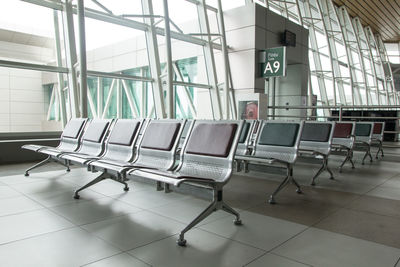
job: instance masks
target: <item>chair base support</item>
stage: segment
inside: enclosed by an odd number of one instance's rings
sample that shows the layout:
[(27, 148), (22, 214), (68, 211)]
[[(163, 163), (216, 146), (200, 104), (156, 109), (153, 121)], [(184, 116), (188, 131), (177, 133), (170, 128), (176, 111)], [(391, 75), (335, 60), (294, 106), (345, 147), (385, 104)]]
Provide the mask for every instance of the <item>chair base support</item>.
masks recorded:
[(315, 181), (318, 176), (323, 172), (326, 171), (330, 174), (330, 178), (329, 179), (333, 180), (334, 178), (333, 174), (331, 170), (328, 165), (328, 157), (324, 155), (323, 156), (323, 160), (321, 168), (318, 171), (314, 176), (312, 179), (311, 185), (313, 186), (315, 185)]
[(42, 166), (48, 163), (53, 162), (57, 163), (67, 168), (66, 171), (68, 172), (70, 171), (69, 162), (70, 161), (65, 160), (65, 163), (62, 162), (58, 160), (54, 159), (50, 156), (47, 157), (47, 158), (40, 162), (32, 166), (26, 170), (24, 176), (29, 176), (29, 172), (34, 169)]
[(366, 144), (366, 151), (363, 158), (362, 163), (363, 166), (365, 164), (365, 160), (368, 156), (370, 158), (370, 162), (374, 162), (373, 161), (371, 153), (371, 149), (370, 145)]
[(235, 220), (233, 221), (235, 225), (242, 225), (242, 222), (240, 218), (240, 214), (227, 204), (223, 200), (223, 191), (218, 185), (213, 188), (213, 202), (204, 210), (191, 222), (180, 232), (177, 242), (178, 246), (186, 246), (187, 242), (184, 237), (185, 233), (191, 229), (202, 221), (214, 212), (218, 210), (222, 210), (235, 216)]
[(346, 155), (345, 159), (344, 160), (339, 167), (339, 171), (341, 174), (344, 165), (345, 165), (346, 162), (350, 162), (352, 166), (352, 169), (356, 168), (355, 167), (353, 159), (353, 151), (352, 149), (348, 149)]
[(129, 191), (130, 188), (126, 182), (127, 179), (119, 176), (120, 177), (115, 177), (115, 176), (105, 172), (102, 172), (101, 174), (91, 181), (75, 191), (73, 198), (75, 199), (79, 199), (80, 197), (79, 192), (89, 187), (102, 181), (106, 179), (111, 179), (124, 185), (123, 191)]
[(297, 187), (296, 192), (299, 194), (303, 193), (302, 192), (301, 188), (297, 181), (294, 179), (293, 174), (293, 168), (292, 164), (287, 163), (287, 175), (283, 181), (281, 183), (270, 196), (269, 201), (268, 199), (269, 204), (276, 204), (275, 196), (287, 185), (290, 183), (292, 183)]
[(379, 157), (379, 152), (381, 152), (381, 156), (383, 159), (384, 155), (382, 143), (382, 141), (378, 140), (379, 144), (378, 142), (378, 152), (377, 150), (375, 158), (378, 159)]

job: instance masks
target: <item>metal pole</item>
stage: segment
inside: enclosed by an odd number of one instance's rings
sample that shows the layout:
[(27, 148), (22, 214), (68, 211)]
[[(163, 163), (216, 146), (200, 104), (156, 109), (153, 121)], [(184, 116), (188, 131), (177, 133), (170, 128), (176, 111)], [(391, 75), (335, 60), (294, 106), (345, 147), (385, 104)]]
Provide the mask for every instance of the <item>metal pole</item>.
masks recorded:
[(174, 106), (173, 81), (173, 74), (172, 55), (172, 51), (170, 31), (170, 23), (168, 7), (168, 0), (163, 0), (164, 13), (165, 33), (166, 58), (167, 62), (166, 63), (166, 104), (167, 108), (166, 112), (167, 114), (167, 118), (175, 118)]
[[(63, 74), (58, 72), (57, 76), (58, 84), (57, 88), (58, 92), (58, 96), (61, 119), (62, 127), (64, 128), (67, 122), (66, 109), (66, 105), (65, 98), (63, 90), (64, 84)], [(59, 26), (58, 11), (54, 9), (53, 15), (54, 13), (54, 21), (55, 37), (56, 59), (56, 63), (58, 67), (62, 67), (62, 61), (61, 50), (60, 37)]]
[(98, 77), (97, 80), (97, 113), (99, 117), (100, 117), (103, 111), (103, 101), (104, 97), (103, 95), (104, 91), (103, 84), (103, 79), (100, 77)]
[(228, 55), (226, 38), (225, 33), (224, 19), (222, 6), (221, 1), (222, 0), (218, 0), (218, 7), (219, 29), (219, 33), (221, 34), (221, 38), (222, 50), (224, 62), (223, 66), (224, 72), (224, 83), (225, 85), (223, 89), (223, 105), (225, 109), (224, 112), (225, 119), (230, 119), (229, 98), (229, 92), (230, 88), (229, 83), (229, 71), (228, 66), (229, 68), (228, 62), (229, 60)]
[[(147, 52), (149, 60), (149, 64), (151, 75), (153, 79), (152, 84), (154, 102), (154, 106), (156, 117), (161, 118), (166, 118), (163, 91), (162, 87), (160, 62), (158, 47), (156, 28), (154, 25), (154, 19), (151, 17), (148, 18), (144, 18), (145, 23), (148, 25), (148, 31), (145, 32), (146, 38), (147, 48)], [(152, 0), (142, 0), (142, 4), (143, 14), (148, 15), (153, 15)]]
[(276, 79), (275, 77), (271, 79), (270, 78), (270, 83), (272, 80), (272, 107), (273, 105), (272, 114), (272, 119), (275, 120), (275, 115), (276, 111), (275, 107), (276, 101)]
[(75, 38), (74, 29), (73, 17), (72, 2), (71, 0), (66, 0), (64, 6), (63, 16), (64, 34), (64, 42), (66, 54), (66, 58), (67, 66), (69, 70), (68, 77), (68, 84), (69, 101), (71, 116), (73, 118), (80, 117), (80, 114), (78, 98), (77, 79), (75, 69), (75, 64), (77, 63)]
[(79, 75), (80, 87), (80, 102), (81, 116), (85, 119), (88, 115), (88, 108), (87, 103), (88, 99), (87, 94), (88, 93), (87, 86), (87, 65), (86, 52), (85, 29), (85, 17), (84, 4), (84, 0), (78, 0), (77, 3), (78, 26), (79, 36), (79, 50), (80, 52), (79, 57), (80, 77)]

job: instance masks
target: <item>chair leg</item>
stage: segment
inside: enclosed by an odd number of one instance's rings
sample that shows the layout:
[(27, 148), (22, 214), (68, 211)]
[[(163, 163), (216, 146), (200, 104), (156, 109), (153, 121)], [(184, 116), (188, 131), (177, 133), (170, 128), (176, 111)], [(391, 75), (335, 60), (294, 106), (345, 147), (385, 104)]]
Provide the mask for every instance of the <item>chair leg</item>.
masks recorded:
[(29, 176), (29, 171), (31, 171), (33, 169), (37, 168), (46, 164), (50, 162), (51, 162), (51, 158), (49, 155), (47, 158), (40, 162), (34, 165), (26, 170), (24, 175), (27, 176)]
[(181, 231), (179, 237), (177, 241), (177, 244), (180, 246), (184, 246), (186, 245), (186, 241), (184, 238), (184, 234), (207, 217), (216, 210), (217, 202), (217, 200), (215, 200), (202, 212), (191, 222)]
[(384, 157), (384, 155), (382, 145), (382, 141), (379, 141), (378, 148), (378, 150), (376, 154), (375, 158), (378, 159), (379, 153), (380, 152), (381, 152), (381, 156)]
[(250, 172), (249, 171), (248, 165), (249, 165), (248, 161), (243, 161), (243, 171), (246, 173)]
[(185, 233), (191, 229), (202, 221), (207, 217), (214, 212), (218, 210), (222, 210), (231, 214), (235, 216), (234, 224), (237, 225), (241, 225), (242, 223), (241, 219), (240, 218), (240, 214), (231, 207), (224, 202), (223, 199), (223, 193), (222, 188), (217, 187), (213, 187), (213, 202), (204, 210), (191, 222), (181, 231), (179, 237), (176, 243), (180, 246), (185, 246), (187, 242), (184, 238)]
[[(110, 177), (109, 175), (103, 172), (103, 173), (98, 176), (94, 179), (85, 185), (80, 188), (76, 190), (73, 197), (76, 199), (80, 199), (79, 192), (93, 185)], [(123, 181), (122, 183), (124, 183)]]
[(236, 217), (234, 221), (234, 224), (237, 225), (241, 225), (242, 223), (241, 219), (240, 218), (240, 214), (231, 207), (224, 202), (223, 201), (221, 208), (223, 210), (226, 212), (231, 214), (235, 216)]
[(65, 160), (65, 163), (64, 163), (60, 161), (55, 161), (58, 163), (63, 166), (67, 168), (66, 171), (69, 172), (70, 172), (70, 168), (69, 165), (70, 167), (70, 162), (67, 160)]
[(371, 146), (367, 145), (367, 148), (362, 161), (362, 165), (366, 164), (365, 163), (365, 159), (368, 157), (370, 158), (370, 162), (372, 162), (372, 157), (370, 151), (370, 147)]
[(323, 164), (314, 176), (313, 176), (311, 184), (313, 187), (315, 184), (315, 180), (325, 169), (325, 163), (323, 163)]
[(290, 181), (291, 180), (290, 171), (289, 167), (288, 166), (287, 174), (285, 178), (278, 186), (275, 190), (271, 195), (268, 200), (269, 204), (276, 204), (275, 198), (276, 194), (278, 194)]
[(119, 180), (115, 180), (118, 182), (124, 185), (125, 187), (124, 186), (124, 191), (129, 191), (129, 187), (127, 183), (123, 180), (117, 179)]
[(241, 161), (239, 160), (235, 160), (236, 170), (236, 172), (240, 172), (241, 171), (240, 164), (241, 166)]

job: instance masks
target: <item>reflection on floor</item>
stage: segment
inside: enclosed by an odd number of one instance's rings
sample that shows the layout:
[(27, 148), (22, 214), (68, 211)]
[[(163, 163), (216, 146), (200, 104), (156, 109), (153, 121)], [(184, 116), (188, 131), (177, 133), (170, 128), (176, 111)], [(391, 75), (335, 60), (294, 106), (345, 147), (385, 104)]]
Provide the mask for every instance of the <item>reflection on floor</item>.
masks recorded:
[(356, 153), (356, 169), (344, 168), (343, 173), (337, 172), (341, 157), (334, 156), (330, 161), (336, 180), (329, 180), (325, 173), (317, 181), (317, 187), (309, 186), (310, 180), (319, 165), (302, 162), (296, 166), (294, 172), (296, 178), (303, 186), (304, 194), (296, 194), (292, 184), (277, 195), (278, 205), (267, 205), (268, 196), (283, 177), (275, 171), (262, 173), (253, 171), (247, 174), (237, 173), (225, 188), (225, 201), (240, 211), (244, 225), (236, 227), (232, 222), (232, 216), (222, 212), (215, 213), (187, 234), (188, 245), (185, 249), (175, 244), (179, 231), (209, 204), (206, 200), (175, 192), (167, 194), (155, 190), (153, 185), (134, 180), (130, 181), (131, 192), (124, 192), (120, 184), (110, 181), (105, 181), (82, 192), (80, 201), (72, 198), (73, 189), (85, 183), (95, 175), (82, 168), (73, 168), (69, 174), (55, 164), (32, 172), (30, 177), (23, 177), (23, 171), (29, 164), (8, 165), (0, 166), (0, 266), (204, 266), (397, 266), (400, 256), (400, 173), (398, 148), (386, 149), (385, 158), (363, 166), (359, 164), (362, 154)]

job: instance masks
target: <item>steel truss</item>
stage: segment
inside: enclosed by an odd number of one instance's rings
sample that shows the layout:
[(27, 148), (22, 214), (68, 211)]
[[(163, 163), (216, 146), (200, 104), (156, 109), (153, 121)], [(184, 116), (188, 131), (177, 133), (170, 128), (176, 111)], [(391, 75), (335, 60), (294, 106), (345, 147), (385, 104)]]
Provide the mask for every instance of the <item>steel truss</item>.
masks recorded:
[[(310, 89), (314, 94), (320, 95), (319, 104), (332, 106), (336, 104), (349, 105), (369, 105), (374, 104), (383, 105), (387, 104), (394, 105), (400, 100), (394, 89), (393, 78), (389, 65), (385, 47), (379, 35), (374, 35), (370, 27), (363, 27), (359, 18), (351, 18), (344, 6), (336, 7), (331, 0), (253, 0), (253, 1), (309, 29), (310, 59), (314, 62), (315, 69), (310, 69), (311, 77), (316, 77), (318, 84), (317, 88), (313, 88), (311, 82), (309, 83)], [(321, 45), (321, 40), (316, 36), (323, 34), (327, 39), (327, 45)], [(338, 45), (345, 47), (345, 55), (338, 56)], [(330, 58), (330, 67), (326, 66), (321, 62), (321, 58)], [(346, 88), (350, 86), (351, 96)], [(332, 82), (334, 86), (326, 86)]]
[[(189, 87), (201, 88), (209, 90), (212, 104), (212, 116), (217, 119), (230, 118), (236, 118), (236, 113), (225, 33), (221, 0), (218, 1), (218, 7), (207, 5), (205, 0), (186, 0), (197, 7), (201, 32), (200, 36), (185, 33), (169, 18), (168, 9), (168, 1), (164, 0), (164, 15), (155, 15), (153, 11), (152, 0), (141, 0), (142, 8), (142, 14), (135, 15), (127, 14), (115, 15), (112, 10), (98, 0), (92, 0), (102, 11), (95, 10), (85, 7), (82, 0), (76, 0), (73, 5), (73, 0), (21, 0), (44, 7), (54, 9), (57, 66), (52, 66), (20, 63), (16, 62), (0, 62), (0, 66), (33, 69), (58, 73), (57, 84), (54, 85), (48, 112), (48, 119), (53, 109), (56, 113), (56, 120), (60, 119), (63, 124), (71, 117), (85, 117), (90, 113), (94, 117), (107, 117), (108, 108), (115, 104), (117, 108), (117, 117), (122, 117), (122, 97), (126, 97), (132, 116), (148, 117), (154, 115), (159, 118), (172, 118), (176, 117), (175, 102), (181, 103), (180, 96), (189, 106), (189, 113), (196, 118), (196, 106), (189, 92)], [(101, 72), (87, 69), (86, 55), (85, 22), (86, 17), (142, 31), (145, 33), (149, 63), (150, 77), (129, 75), (121, 73)], [(204, 84), (185, 81), (176, 64), (172, 59), (172, 39), (203, 46), (208, 83)], [(157, 38), (161, 34), (165, 39), (167, 60), (165, 73), (161, 73), (161, 66)], [(217, 77), (214, 50), (221, 51), (224, 63), (224, 76), (221, 82)], [(208, 18), (208, 11), (217, 14), (218, 33), (211, 33)], [(97, 98), (88, 90), (87, 77), (97, 77), (97, 88), (94, 92)], [(112, 82), (104, 103), (102, 78), (111, 78)], [(148, 113), (147, 105), (150, 95), (146, 92), (147, 84), (151, 85), (153, 107)], [(128, 80), (138, 81), (142, 85), (132, 91), (127, 84)], [(180, 93), (176, 92), (176, 86), (181, 86), (185, 89)], [(73, 17), (76, 13), (78, 17), (78, 24), (74, 25)], [(143, 17), (143, 23), (129, 18)], [(66, 76), (68, 85), (64, 89), (64, 80)], [(79, 33), (79, 39), (75, 40), (75, 31)], [(164, 20), (164, 27), (156, 26)], [(63, 37), (58, 28), (62, 24)], [(62, 23), (57, 18), (62, 13)], [(183, 109), (179, 107), (181, 114), (186, 114)], [(66, 68), (61, 62), (65, 58)], [(116, 99), (116, 103), (111, 103), (112, 99)], [(140, 92), (134, 92), (139, 88)]]

